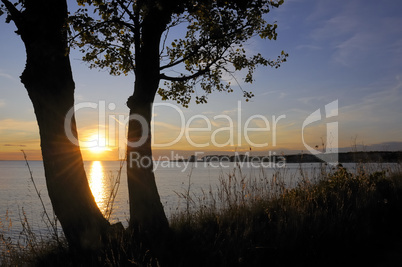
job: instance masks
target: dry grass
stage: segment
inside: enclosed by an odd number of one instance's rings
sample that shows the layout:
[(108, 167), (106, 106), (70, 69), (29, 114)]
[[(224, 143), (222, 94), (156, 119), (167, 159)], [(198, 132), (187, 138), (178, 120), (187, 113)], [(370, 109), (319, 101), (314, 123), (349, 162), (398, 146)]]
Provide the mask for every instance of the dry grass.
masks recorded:
[(203, 266), (265, 266), (289, 266), (294, 264), (308, 266), (335, 265), (367, 261), (372, 265), (374, 260), (381, 262), (381, 258), (372, 259), (372, 255), (380, 256), (392, 247), (394, 242), (402, 241), (402, 233), (399, 226), (402, 221), (402, 174), (397, 170), (383, 169), (369, 173), (363, 166), (354, 175), (342, 168), (320, 173), (318, 181), (305, 176), (294, 189), (287, 187), (279, 172), (272, 177), (250, 177), (231, 175), (225, 180), (221, 178), (221, 185), (216, 195), (209, 193), (198, 199), (198, 206), (193, 213), (183, 212), (172, 217), (171, 225), (179, 239), (178, 246), (183, 259), (178, 264), (184, 266), (188, 264)]

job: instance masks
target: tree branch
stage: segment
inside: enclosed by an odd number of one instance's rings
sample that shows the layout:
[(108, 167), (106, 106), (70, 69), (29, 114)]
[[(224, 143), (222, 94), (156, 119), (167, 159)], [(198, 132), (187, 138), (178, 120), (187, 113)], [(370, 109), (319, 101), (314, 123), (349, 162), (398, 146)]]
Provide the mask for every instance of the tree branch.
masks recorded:
[(181, 63), (182, 63), (193, 56), (194, 54), (195, 56), (196, 52), (195, 50), (194, 52), (189, 54), (188, 56), (181, 58), (181, 59), (171, 63), (165, 65), (160, 67), (160, 70), (162, 70), (173, 67), (180, 64)]
[[(197, 54), (201, 48), (208, 44), (213, 42), (215, 40), (211, 40), (211, 38), (205, 38), (207, 39), (203, 39), (201, 43), (199, 43), (195, 46), (194, 51), (190, 53), (186, 56), (180, 59), (160, 67), (160, 70), (162, 70), (176, 66), (191, 58), (192, 56)], [(226, 39), (233, 39), (233, 37), (237, 34), (242, 32), (247, 26), (245, 26), (235, 30), (232, 32), (226, 34)], [(226, 50), (232, 46), (235, 41), (233, 40), (232, 42), (228, 44), (224, 50)]]
[(160, 67), (160, 70), (162, 70), (173, 67), (182, 63), (188, 59), (190, 59), (192, 56), (197, 54), (200, 48), (206, 44), (208, 43), (206, 42), (201, 43), (203, 44), (198, 44), (194, 49), (194, 51), (193, 51), (186, 56), (176, 61), (172, 62)]
[(136, 20), (135, 17), (131, 11), (130, 13), (130, 11), (126, 5), (124, 5), (123, 1), (119, 0), (117, 0), (117, 1), (119, 5), (127, 14), (133, 22)]
[(191, 75), (178, 77), (171, 77), (164, 74), (165, 73), (160, 74), (160, 79), (162, 79), (175, 82), (180, 82), (189, 80), (194, 79), (210, 71), (210, 69), (218, 60), (222, 59), (222, 55), (221, 55), (219, 56), (218, 56), (210, 63), (203, 69), (198, 70), (197, 72)]
[(160, 74), (160, 79), (162, 79), (175, 82), (181, 82), (189, 80), (194, 79), (206, 73), (210, 70), (209, 66), (204, 69), (200, 70), (192, 75), (187, 76), (175, 77), (166, 76), (164, 73)]
[(23, 29), (23, 18), (22, 14), (12, 3), (7, 0), (1, 0), (7, 9), (11, 17), (19, 31)]
[[(141, 52), (141, 37), (140, 22), (140, 18), (139, 9), (137, 8), (134, 12), (133, 18), (134, 28), (133, 35), (134, 33), (134, 43), (135, 55), (140, 54)], [(136, 68), (134, 67), (138, 65), (137, 62), (138, 58), (137, 56), (134, 58), (135, 62), (136, 63), (132, 63), (134, 72), (135, 74), (136, 72)], [(139, 4), (141, 3), (136, 3)]]
[(160, 57), (163, 57), (163, 54), (166, 46), (166, 42), (169, 34), (170, 29), (184, 22), (184, 19), (182, 22), (180, 17), (179, 17), (173, 22), (172, 22), (166, 27), (164, 39), (160, 54)]

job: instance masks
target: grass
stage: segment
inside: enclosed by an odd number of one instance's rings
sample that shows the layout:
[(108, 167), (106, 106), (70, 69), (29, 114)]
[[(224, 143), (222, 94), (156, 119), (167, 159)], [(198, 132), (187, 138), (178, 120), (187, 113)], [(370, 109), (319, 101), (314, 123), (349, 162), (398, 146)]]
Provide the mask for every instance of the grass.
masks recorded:
[(310, 177), (300, 169), (301, 181), (290, 189), (285, 183), (283, 172), (276, 172), (273, 177), (268, 177), (262, 172), (251, 176), (243, 175), (241, 168), (237, 168), (229, 175), (220, 177), (220, 184), (217, 189), (211, 188), (199, 196), (192, 195), (190, 186), (180, 195), (186, 203), (185, 210), (170, 216), (171, 236), (166, 246), (167, 258), (158, 259), (140, 245), (128, 242), (129, 238), (123, 236), (94, 258), (84, 259), (80, 256), (70, 254), (65, 246), (58, 242), (49, 245), (45, 242), (34, 242), (27, 248), (11, 246), (0, 234), (0, 242), (5, 243), (8, 250), (2, 252), (1, 261), (4, 266), (26, 265), (93, 266), (277, 266), (360, 266), (364, 264), (368, 266), (391, 266), (392, 260), (402, 260), (402, 173), (400, 169), (379, 168), (375, 170), (366, 170), (363, 164), (354, 174), (341, 167), (325, 171), (319, 170), (316, 177)]
[(221, 184), (219, 199), (227, 204), (221, 209), (214, 204), (203, 206), (189, 216), (185, 213), (176, 215), (171, 221), (171, 226), (182, 239), (177, 244), (185, 244), (177, 253), (184, 250), (184, 259), (200, 266), (290, 266), (295, 264), (299, 266), (346, 265), (353, 261), (361, 264), (364, 260), (373, 265), (373, 259), (381, 263), (381, 258), (371, 259), (370, 253), (380, 256), (393, 246), (395, 242), (402, 241), (400, 226), (402, 221), (402, 175), (385, 171), (381, 171), (370, 174), (360, 173), (354, 175), (342, 168), (327, 174), (315, 183), (305, 178), (294, 188), (287, 188), (280, 177), (274, 177), (273, 182), (264, 179), (258, 184), (255, 179), (246, 184), (244, 177), (237, 180)]

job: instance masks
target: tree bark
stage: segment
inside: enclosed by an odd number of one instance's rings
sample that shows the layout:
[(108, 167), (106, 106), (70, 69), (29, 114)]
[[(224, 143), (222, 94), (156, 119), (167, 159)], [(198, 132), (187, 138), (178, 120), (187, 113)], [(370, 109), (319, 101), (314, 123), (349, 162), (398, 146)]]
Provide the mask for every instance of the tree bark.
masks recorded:
[[(168, 229), (168, 222), (157, 190), (153, 168), (151, 145), (151, 137), (150, 128), (152, 103), (146, 102), (133, 96), (130, 100), (132, 106), (130, 109), (130, 115), (133, 116), (129, 123), (128, 133), (127, 158), (127, 173), (130, 207), (130, 217), (129, 226), (135, 236), (150, 245), (161, 240)], [(141, 145), (130, 145), (130, 143), (141, 143)], [(148, 133), (142, 133), (143, 129), (147, 129)], [(138, 118), (144, 118), (139, 122)]]
[[(19, 33), (25, 45), (27, 57), (25, 70), (21, 76), (21, 80), (27, 90), (33, 105), (39, 128), (42, 154), (44, 165), (47, 187), (54, 211), (61, 224), (66, 238), (71, 248), (79, 250), (94, 250), (99, 248), (109, 225), (97, 206), (88, 183), (79, 146), (73, 143), (67, 135), (64, 126), (67, 114), (74, 107), (74, 83), (68, 53), (66, 20), (67, 16), (67, 4), (65, 0), (26, 0), (25, 5), (25, 10), (19, 14), (17, 10), (10, 11)], [(68, 127), (75, 139), (77, 138), (77, 133), (74, 113), (72, 113), (71, 122)], [(2, 0), (10, 10), (6, 2)]]
[(150, 11), (148, 17), (144, 20), (142, 30), (142, 43), (140, 51), (136, 51), (136, 62), (134, 94), (128, 99), (127, 104), (130, 109), (130, 118), (128, 129), (127, 160), (127, 174), (130, 205), (130, 219), (129, 226), (136, 236), (140, 236), (141, 240), (153, 246), (158, 243), (163, 243), (163, 239), (166, 235), (169, 229), (168, 221), (165, 214), (156, 185), (153, 169), (151, 142), (151, 133), (152, 105), (160, 82), (159, 69), (160, 62), (159, 53), (159, 48), (160, 38), (166, 24), (157, 13)]

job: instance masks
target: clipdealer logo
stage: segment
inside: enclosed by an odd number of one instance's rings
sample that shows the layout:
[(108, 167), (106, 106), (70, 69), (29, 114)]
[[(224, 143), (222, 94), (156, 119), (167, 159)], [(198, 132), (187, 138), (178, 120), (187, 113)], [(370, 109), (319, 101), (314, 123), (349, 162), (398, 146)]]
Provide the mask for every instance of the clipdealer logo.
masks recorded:
[[(275, 147), (277, 144), (277, 127), (281, 120), (286, 119), (286, 115), (283, 114), (279, 116), (273, 115), (269, 118), (260, 114), (255, 114), (250, 116), (246, 119), (243, 117), (241, 103), (239, 100), (235, 116), (230, 116), (226, 114), (221, 114), (210, 117), (201, 114), (197, 114), (187, 118), (182, 110), (175, 105), (168, 103), (154, 103), (152, 113), (155, 113), (155, 108), (163, 108), (163, 112), (169, 112), (177, 122), (178, 130), (173, 132), (173, 139), (166, 142), (156, 142), (154, 138), (151, 141), (152, 146), (156, 148), (170, 147), (184, 140), (192, 147), (198, 149), (211, 146), (219, 148), (222, 147), (239, 147), (244, 146), (261, 148), (270, 146)], [(109, 111), (115, 111), (115, 104), (111, 103), (107, 106), (105, 101), (99, 101), (99, 103), (89, 102), (77, 103), (66, 115), (64, 126), (66, 134), (70, 141), (85, 148), (98, 147), (118, 147), (120, 154), (125, 151), (127, 128), (129, 121), (134, 120), (138, 122), (141, 127), (141, 138), (135, 142), (128, 142), (127, 145), (131, 147), (138, 147), (144, 144), (150, 132), (154, 132), (154, 123), (151, 123), (150, 128), (145, 118), (137, 114), (132, 114), (128, 117), (121, 114), (111, 114), (107, 115)], [(106, 138), (100, 138), (92, 140), (80, 140), (71, 132), (71, 124), (74, 113), (83, 109), (90, 109), (98, 111), (98, 118), (97, 136)], [(206, 138), (200, 139), (194, 138), (202, 132)], [(198, 122), (204, 125), (201, 127), (196, 125)], [(259, 122), (258, 127), (254, 127), (256, 122)], [(264, 137), (256, 139), (256, 135)]]
[(332, 118), (338, 116), (338, 99), (324, 106), (324, 116), (321, 115), (321, 109), (317, 109), (306, 118), (303, 123), (302, 128), (302, 141), (305, 147), (310, 153), (314, 155), (318, 158), (332, 165), (338, 164), (338, 121), (330, 122), (326, 123), (326, 138), (325, 151), (320, 151), (310, 146), (305, 142), (304, 133), (305, 127), (313, 123), (326, 119)]
[[(180, 122), (179, 127), (180, 131), (177, 134), (174, 139), (166, 143), (156, 143), (152, 139), (152, 146), (157, 147), (165, 147), (174, 145), (184, 138), (193, 148), (201, 148), (212, 145), (216, 147), (235, 146), (241, 146), (243, 142), (252, 147), (276, 147), (277, 143), (277, 126), (280, 120), (286, 119), (286, 115), (274, 116), (269, 120), (266, 116), (260, 115), (252, 115), (243, 122), (241, 104), (239, 100), (237, 107), (237, 118), (233, 118), (225, 114), (216, 115), (212, 119), (202, 115), (195, 115), (190, 118), (186, 118), (182, 110), (176, 106), (168, 103), (155, 103), (153, 109), (157, 107), (171, 109), (170, 112), (176, 112), (176, 116)], [(150, 129), (147, 122), (138, 114), (128, 116), (114, 114), (106, 115), (109, 111), (115, 111), (115, 104), (111, 103), (107, 106), (105, 101), (99, 101), (99, 103), (87, 102), (77, 104), (66, 114), (65, 125), (66, 134), (72, 143), (86, 147), (114, 147), (119, 149), (119, 155), (125, 153), (126, 145), (134, 147), (143, 145), (153, 128), (152, 124)], [(302, 143), (307, 150), (318, 158), (330, 164), (338, 164), (338, 121), (326, 122), (326, 138), (325, 151), (321, 151), (308, 145), (305, 139), (305, 129), (314, 127), (313, 123), (335, 118), (338, 116), (338, 100), (329, 103), (322, 109), (318, 109), (311, 113), (303, 122), (301, 132)], [(99, 138), (96, 140), (80, 141), (71, 133), (71, 123), (74, 112), (86, 108), (98, 111), (98, 136), (107, 136), (108, 140)], [(134, 143), (119, 143), (119, 140), (126, 140), (127, 125), (130, 120), (135, 120), (139, 122), (142, 127), (142, 138)], [(249, 134), (254, 132), (261, 132), (261, 134), (270, 134), (272, 138), (268, 144), (266, 137), (257, 143), (251, 139)], [(200, 144), (189, 135), (194, 132), (205, 132), (209, 140)], [(202, 128), (193, 127), (192, 123), (197, 120), (203, 122), (206, 126)], [(213, 126), (215, 120), (226, 121), (226, 126)], [(255, 120), (259, 120), (260, 124), (257, 128), (251, 127), (251, 123)], [(217, 136), (228, 136), (227, 141), (218, 140)]]

